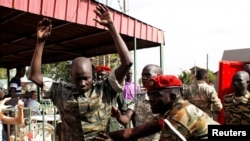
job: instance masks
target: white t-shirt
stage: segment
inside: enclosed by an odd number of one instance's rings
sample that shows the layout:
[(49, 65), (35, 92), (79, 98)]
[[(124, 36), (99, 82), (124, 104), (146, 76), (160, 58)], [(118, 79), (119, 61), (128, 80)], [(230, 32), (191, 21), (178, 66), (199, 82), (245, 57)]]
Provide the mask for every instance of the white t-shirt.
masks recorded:
[(39, 115), (41, 115), (40, 108), (39, 110), (40, 103), (35, 100), (34, 100), (30, 98), (29, 99), (25, 101), (25, 106), (30, 108), (32, 112), (32, 114)]

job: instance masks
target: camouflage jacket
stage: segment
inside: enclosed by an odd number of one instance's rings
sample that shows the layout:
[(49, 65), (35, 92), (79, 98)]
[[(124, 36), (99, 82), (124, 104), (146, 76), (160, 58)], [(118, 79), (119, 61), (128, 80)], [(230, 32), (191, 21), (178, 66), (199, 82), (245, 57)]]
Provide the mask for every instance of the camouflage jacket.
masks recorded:
[[(165, 113), (165, 114), (163, 118), (168, 120), (172, 125), (172, 126), (180, 132), (186, 139), (194, 138), (205, 135), (208, 133), (208, 125), (211, 124), (215, 125), (219, 125), (219, 123), (215, 121), (211, 118), (204, 112), (198, 108), (194, 105), (185, 100), (179, 99), (172, 109)], [(167, 129), (162, 129), (160, 140), (169, 141), (178, 141), (181, 139), (176, 135), (177, 134), (168, 127), (165, 128)]]
[[(69, 84), (59, 83), (53, 83), (51, 87), (48, 92), (50, 93), (50, 97), (52, 101), (59, 111), (62, 123), (62, 127), (61, 132), (62, 130), (63, 137), (62, 141), (89, 141), (93, 139), (99, 131), (107, 131), (108, 121), (111, 115), (111, 106), (115, 104), (117, 93), (122, 92), (122, 88), (119, 92), (118, 89), (123, 87), (119, 85), (115, 78), (113, 73), (113, 76), (110, 76), (109, 79), (104, 80), (101, 85), (96, 85), (94, 84), (88, 94), (80, 95), (73, 85)], [(115, 83), (118, 86), (114, 86)]]
[(224, 110), (225, 118), (225, 124), (238, 125), (250, 125), (250, 95), (249, 90), (244, 96), (240, 97), (235, 97), (234, 93), (229, 94), (224, 96), (223, 101)]
[(188, 100), (191, 103), (195, 105), (204, 111), (211, 117), (213, 117), (213, 113), (211, 112), (215, 111), (218, 112), (222, 110), (222, 105), (221, 101), (218, 97), (218, 95), (214, 87), (209, 85), (204, 81), (198, 81), (191, 84), (184, 89), (184, 99)]

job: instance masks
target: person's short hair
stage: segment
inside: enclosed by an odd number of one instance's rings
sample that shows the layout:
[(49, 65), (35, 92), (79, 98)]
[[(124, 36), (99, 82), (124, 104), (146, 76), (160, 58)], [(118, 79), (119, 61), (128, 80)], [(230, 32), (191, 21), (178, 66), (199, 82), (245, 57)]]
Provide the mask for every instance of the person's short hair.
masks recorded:
[(38, 95), (36, 90), (32, 90), (30, 93), (30, 98), (32, 98), (35, 94), (37, 96)]
[(206, 79), (207, 75), (207, 70), (205, 69), (198, 69), (196, 73), (196, 78), (197, 80), (201, 80)]

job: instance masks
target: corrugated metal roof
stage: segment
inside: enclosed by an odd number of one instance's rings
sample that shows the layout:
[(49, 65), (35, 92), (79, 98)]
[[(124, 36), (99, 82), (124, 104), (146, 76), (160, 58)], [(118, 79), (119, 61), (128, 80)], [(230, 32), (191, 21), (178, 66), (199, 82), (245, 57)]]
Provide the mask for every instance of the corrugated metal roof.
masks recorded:
[[(76, 57), (81, 56), (91, 57), (105, 54), (116, 53), (113, 40), (108, 31), (102, 26), (93, 21), (96, 16), (94, 12), (97, 2), (90, 0), (0, 0), (0, 60), (0, 67), (11, 68), (15, 67), (17, 65), (24, 65), (28, 66), (33, 53), (36, 40), (36, 29), (38, 21), (45, 17), (52, 19), (53, 28), (51, 36), (47, 39), (46, 46), (44, 50), (43, 63), (50, 63), (60, 61), (70, 60)], [(164, 31), (138, 20), (125, 14), (110, 8), (111, 13), (112, 13), (115, 25), (118, 31), (122, 36), (130, 50), (134, 50), (134, 37), (137, 38), (137, 49), (155, 47), (164, 44)]]

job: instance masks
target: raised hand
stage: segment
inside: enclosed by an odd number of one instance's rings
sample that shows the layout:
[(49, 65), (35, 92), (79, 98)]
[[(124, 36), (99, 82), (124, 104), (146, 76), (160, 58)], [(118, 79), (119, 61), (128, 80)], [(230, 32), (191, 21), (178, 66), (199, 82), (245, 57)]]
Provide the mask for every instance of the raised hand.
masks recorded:
[(19, 108), (23, 108), (24, 107), (24, 103), (20, 98), (18, 101), (17, 107)]
[(47, 18), (43, 18), (42, 20), (38, 22), (37, 31), (37, 40), (41, 42), (44, 42), (46, 39), (51, 33), (52, 27), (51, 20)]
[(103, 5), (99, 4), (100, 5), (97, 5), (95, 10), (94, 11), (99, 18), (100, 19), (92, 19), (94, 20), (100, 24), (105, 26), (109, 26), (112, 22), (113, 24), (113, 18), (112, 20), (111, 15), (107, 7)]
[(0, 112), (1, 112), (9, 107), (11, 107), (11, 105), (5, 105), (5, 103), (11, 99), (10, 97), (8, 98), (4, 98), (4, 99), (0, 101)]

